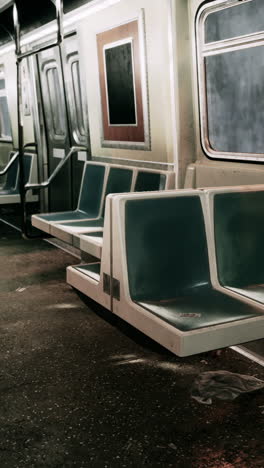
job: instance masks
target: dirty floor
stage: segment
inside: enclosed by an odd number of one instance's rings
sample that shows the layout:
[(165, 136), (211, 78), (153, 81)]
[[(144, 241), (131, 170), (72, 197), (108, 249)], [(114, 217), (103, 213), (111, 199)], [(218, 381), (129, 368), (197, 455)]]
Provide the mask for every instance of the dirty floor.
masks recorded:
[(250, 361), (231, 350), (224, 351), (220, 357), (210, 353), (187, 358), (178, 358), (92, 302), (79, 295), (65, 283), (65, 266), (78, 262), (74, 257), (42, 241), (24, 241), (18, 234), (0, 222), (0, 468), (57, 468), (76, 467), (80, 468), (163, 467), (186, 468), (249, 468), (264, 467), (264, 391), (243, 395), (231, 402), (216, 401), (210, 406), (200, 404), (190, 398), (190, 389), (197, 374), (210, 370), (226, 370), (254, 376), (264, 380), (264, 368)]

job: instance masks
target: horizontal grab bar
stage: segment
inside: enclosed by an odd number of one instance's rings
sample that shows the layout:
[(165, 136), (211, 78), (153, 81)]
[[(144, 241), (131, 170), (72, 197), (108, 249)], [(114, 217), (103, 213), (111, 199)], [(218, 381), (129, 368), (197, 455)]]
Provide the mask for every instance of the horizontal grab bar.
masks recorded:
[(73, 146), (68, 153), (60, 162), (54, 170), (53, 172), (47, 180), (39, 184), (26, 184), (25, 186), (25, 190), (38, 189), (47, 188), (54, 179), (61, 169), (72, 155), (74, 153), (78, 151), (87, 151), (87, 147), (77, 146)]

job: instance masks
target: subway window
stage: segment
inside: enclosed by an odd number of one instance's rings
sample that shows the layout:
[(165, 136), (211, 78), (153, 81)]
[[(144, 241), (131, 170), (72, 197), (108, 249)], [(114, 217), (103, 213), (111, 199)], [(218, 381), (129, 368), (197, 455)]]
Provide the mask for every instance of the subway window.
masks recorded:
[(78, 59), (71, 62), (71, 71), (73, 91), (74, 108), (75, 120), (75, 126), (78, 134), (79, 140), (86, 135), (85, 126), (85, 117), (82, 98), (81, 85), (80, 72), (79, 63)]
[(11, 141), (12, 141), (12, 135), (10, 117), (9, 113), (7, 96), (6, 89), (5, 79), (4, 74), (4, 69), (0, 70), (0, 140)]
[(47, 69), (47, 80), (49, 99), (49, 106), (51, 110), (52, 122), (52, 128), (55, 138), (59, 139), (64, 138), (66, 134), (65, 131), (66, 126), (65, 121), (64, 110), (62, 98), (62, 92), (60, 87), (58, 71), (57, 67), (51, 67)]
[(197, 19), (197, 40), (201, 129), (203, 147), (207, 155), (211, 157), (226, 159), (255, 160), (264, 160), (264, 29), (263, 0), (245, 0), (244, 2), (236, 1), (228, 4), (224, 2), (210, 3), (203, 7)]

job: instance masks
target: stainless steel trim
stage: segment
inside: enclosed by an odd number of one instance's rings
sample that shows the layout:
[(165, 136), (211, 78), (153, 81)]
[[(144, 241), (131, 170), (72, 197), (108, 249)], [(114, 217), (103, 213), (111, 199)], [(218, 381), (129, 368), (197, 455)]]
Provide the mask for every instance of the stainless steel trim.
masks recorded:
[(232, 346), (231, 349), (236, 352), (242, 355), (250, 360), (255, 362), (262, 366), (264, 366), (264, 359), (261, 359), (261, 357), (258, 357), (256, 354), (245, 349), (243, 345), (239, 345), (235, 346)]
[(43, 46), (39, 46), (34, 49), (28, 51), (22, 52), (21, 49), (21, 31), (16, 2), (15, 0), (13, 7), (13, 16), (15, 32), (15, 38), (16, 56), (18, 60), (22, 60), (24, 58), (29, 57), (35, 54), (37, 54), (43, 51), (51, 48), (61, 43), (63, 39), (63, 0), (55, 0), (56, 15), (57, 31), (57, 36), (55, 41), (50, 44)]
[(264, 38), (262, 33), (261, 35), (255, 36), (251, 38), (247, 38), (247, 40), (239, 41), (234, 41), (227, 43), (223, 44), (222, 42), (217, 43), (217, 46), (214, 42), (215, 46), (211, 47), (206, 47), (202, 52), (202, 53), (204, 57), (226, 53), (243, 49), (255, 47), (262, 46), (264, 45)]
[(174, 163), (165, 163), (161, 162), (149, 161), (138, 159), (139, 160), (133, 159), (117, 158), (102, 156), (92, 156), (92, 161), (97, 162), (109, 163), (109, 164), (113, 163), (121, 165), (125, 165), (141, 167), (146, 168), (151, 168), (159, 170), (164, 170), (173, 171), (174, 167)]
[[(145, 142), (121, 141), (104, 140), (103, 120), (102, 109), (102, 102), (101, 89), (100, 92), (101, 114), (100, 124), (101, 142), (101, 148), (108, 148), (125, 149), (151, 151), (150, 119), (149, 102), (148, 82), (147, 61), (147, 53), (145, 27), (145, 20), (144, 9), (142, 8), (139, 13), (138, 17), (134, 18), (122, 23), (121, 24), (126, 24), (136, 20), (138, 21), (139, 47), (139, 51), (141, 70), (141, 80), (142, 98), (143, 112)], [(121, 25), (119, 24), (109, 29), (111, 29)], [(98, 81), (99, 79), (99, 70), (98, 72)]]

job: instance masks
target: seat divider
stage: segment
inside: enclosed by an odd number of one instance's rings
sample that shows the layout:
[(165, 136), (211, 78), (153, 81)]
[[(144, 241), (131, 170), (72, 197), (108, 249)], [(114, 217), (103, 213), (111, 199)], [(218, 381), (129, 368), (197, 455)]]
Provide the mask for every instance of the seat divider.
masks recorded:
[(131, 190), (129, 191), (134, 192), (135, 190), (136, 182), (138, 174), (138, 170), (137, 168), (133, 168), (133, 175), (132, 177)]
[(99, 218), (103, 215), (103, 210), (105, 202), (105, 196), (108, 179), (110, 171), (110, 166), (109, 164), (105, 164), (105, 169), (104, 180), (101, 199), (99, 213), (98, 219)]

